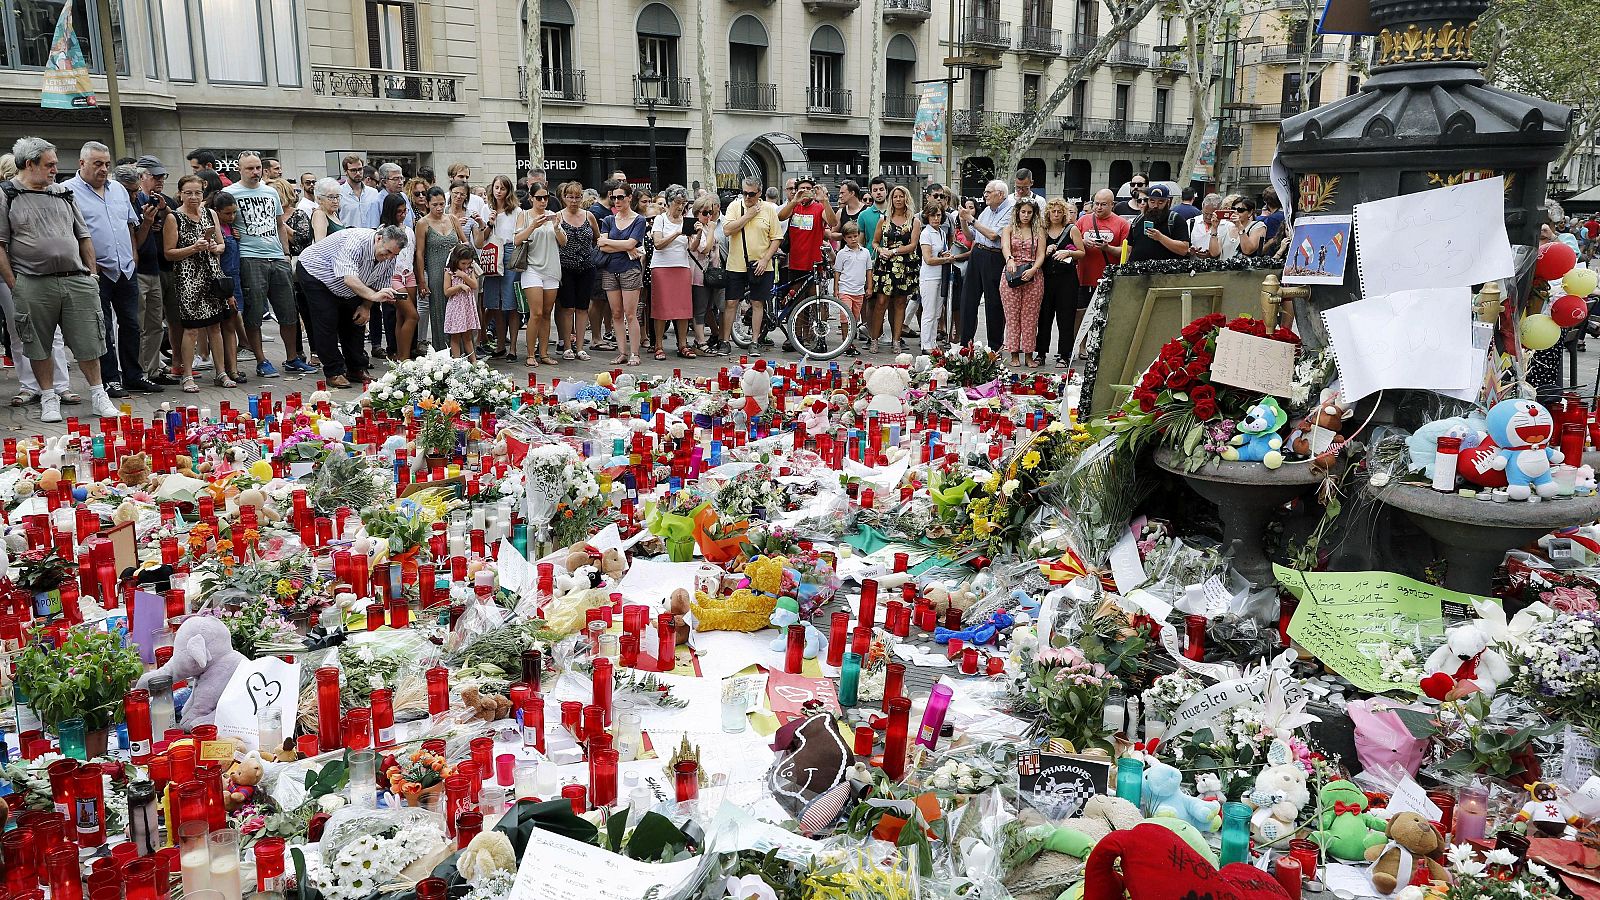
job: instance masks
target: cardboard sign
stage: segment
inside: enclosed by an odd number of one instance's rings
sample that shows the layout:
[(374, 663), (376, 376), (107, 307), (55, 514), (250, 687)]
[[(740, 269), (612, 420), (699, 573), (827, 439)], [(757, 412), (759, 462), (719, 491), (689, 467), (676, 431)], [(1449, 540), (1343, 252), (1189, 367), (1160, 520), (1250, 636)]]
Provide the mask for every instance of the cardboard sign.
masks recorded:
[(291, 735), (297, 718), (300, 687), (300, 665), (275, 657), (264, 657), (260, 659), (243, 661), (236, 670), (219, 698), (215, 722), (220, 738), (239, 738), (248, 750), (259, 750), (259, 714), (270, 708), (281, 710), (284, 732)]
[(1215, 354), (1211, 369), (1211, 381), (1277, 397), (1286, 397), (1291, 395), (1294, 370), (1295, 345), (1224, 328), (1218, 332)]
[(1019, 794), (1046, 818), (1058, 821), (1076, 816), (1090, 797), (1107, 793), (1113, 765), (1111, 759), (1079, 755), (1060, 755), (1031, 750), (1020, 755), (1018, 761)]
[(826, 678), (810, 678), (772, 670), (767, 673), (766, 689), (769, 707), (781, 726), (805, 714), (804, 705), (814, 700), (822, 702), (822, 708), (839, 716), (843, 715), (837, 699), (833, 681)]

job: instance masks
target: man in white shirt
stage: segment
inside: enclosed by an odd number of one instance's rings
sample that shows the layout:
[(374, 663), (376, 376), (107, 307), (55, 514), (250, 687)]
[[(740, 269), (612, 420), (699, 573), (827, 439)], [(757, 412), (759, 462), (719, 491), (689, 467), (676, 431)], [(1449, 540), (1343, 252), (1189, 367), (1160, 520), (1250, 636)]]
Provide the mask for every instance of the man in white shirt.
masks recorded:
[(1029, 168), (1020, 168), (1015, 171), (1014, 180), (1015, 190), (1010, 197), (1013, 207), (1017, 201), (1024, 201), (1032, 203), (1035, 207), (1037, 215), (1042, 222), (1043, 216), (1044, 197), (1033, 192), (1033, 174)]
[[(475, 216), (481, 221), (487, 220), (488, 214), (488, 206), (483, 197), (469, 191), (466, 208), (469, 214)], [(451, 164), (447, 170), (447, 177), (452, 185), (458, 181), (470, 184), (471, 171), (469, 166), (464, 163), (457, 162)]]
[(381, 203), (377, 190), (371, 188), (364, 182), (364, 161), (359, 154), (348, 154), (341, 160), (345, 175), (340, 193), (339, 222), (346, 227), (360, 227), (370, 218), (376, 224), (378, 214), (381, 210)]
[(1004, 313), (999, 294), (999, 283), (1004, 271), (1004, 258), (999, 242), (1004, 227), (1009, 223), (1015, 199), (1008, 191), (1006, 183), (999, 179), (988, 182), (984, 192), (984, 205), (975, 218), (965, 207), (960, 214), (960, 224), (972, 238), (973, 252), (964, 278), (960, 314), (960, 343), (973, 342), (976, 337), (979, 302), (985, 302), (986, 338), (990, 346), (998, 345), (1004, 333)]
[(317, 207), (315, 199), (315, 187), (318, 177), (313, 172), (303, 172), (299, 177), (300, 198), (296, 202), (296, 210), (305, 212), (308, 216), (314, 214)]

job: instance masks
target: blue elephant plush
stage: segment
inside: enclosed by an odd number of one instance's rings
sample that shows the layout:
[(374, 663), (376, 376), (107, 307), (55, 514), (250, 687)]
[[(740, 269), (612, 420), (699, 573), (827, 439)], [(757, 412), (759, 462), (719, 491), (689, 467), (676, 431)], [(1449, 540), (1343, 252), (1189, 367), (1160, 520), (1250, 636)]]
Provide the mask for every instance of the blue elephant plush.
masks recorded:
[(1182, 776), (1178, 769), (1161, 761), (1151, 760), (1146, 767), (1143, 778), (1143, 801), (1146, 814), (1152, 817), (1171, 816), (1187, 822), (1202, 832), (1216, 831), (1221, 826), (1220, 803), (1201, 799), (1183, 793), (1181, 784)]
[(1490, 464), (1492, 468), (1505, 470), (1509, 500), (1527, 500), (1534, 491), (1542, 498), (1554, 497), (1559, 490), (1551, 474), (1552, 467), (1563, 462), (1564, 454), (1550, 446), (1556, 435), (1552, 416), (1544, 406), (1532, 400), (1510, 399), (1498, 403), (1490, 409), (1486, 419), (1486, 430), (1498, 449), (1498, 455)]
[(1279, 433), (1288, 423), (1288, 417), (1275, 398), (1266, 397), (1247, 410), (1235, 427), (1239, 433), (1231, 440), (1232, 446), (1223, 451), (1222, 458), (1229, 461), (1259, 461), (1270, 469), (1277, 469), (1283, 462), (1282, 448), (1284, 440)]

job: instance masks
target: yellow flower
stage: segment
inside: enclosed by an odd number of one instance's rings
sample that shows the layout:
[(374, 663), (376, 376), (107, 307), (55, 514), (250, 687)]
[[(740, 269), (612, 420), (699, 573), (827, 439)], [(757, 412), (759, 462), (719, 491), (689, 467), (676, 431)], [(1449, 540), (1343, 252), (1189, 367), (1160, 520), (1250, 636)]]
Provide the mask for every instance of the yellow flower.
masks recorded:
[(986, 482), (986, 487), (990, 492), (994, 492), (998, 490), (1002, 481), (1001, 473), (997, 472), (993, 472), (989, 476)]
[(276, 591), (279, 596), (290, 596), (293, 592), (293, 584), (287, 579), (279, 579), (275, 585)]
[(972, 524), (974, 532), (981, 535), (986, 535), (995, 530), (995, 526), (989, 519), (982, 517), (974, 517)]
[(1036, 467), (1041, 460), (1041, 454), (1037, 451), (1030, 451), (1024, 455), (1021, 461), (1022, 468), (1026, 470), (1030, 470)]

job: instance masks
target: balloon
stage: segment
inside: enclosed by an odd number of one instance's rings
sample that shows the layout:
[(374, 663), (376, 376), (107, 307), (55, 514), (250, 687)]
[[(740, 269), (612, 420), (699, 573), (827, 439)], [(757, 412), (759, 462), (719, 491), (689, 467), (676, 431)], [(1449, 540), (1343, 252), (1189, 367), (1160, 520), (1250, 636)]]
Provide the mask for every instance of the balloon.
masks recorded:
[(1561, 278), (1575, 267), (1577, 260), (1576, 252), (1570, 247), (1560, 242), (1554, 242), (1540, 246), (1535, 266), (1535, 274), (1541, 281), (1552, 281)]
[(1595, 293), (1600, 284), (1600, 276), (1592, 269), (1574, 268), (1562, 277), (1562, 284), (1565, 291), (1569, 294), (1582, 297)]
[(1535, 351), (1547, 349), (1555, 345), (1560, 337), (1560, 328), (1550, 316), (1542, 314), (1534, 314), (1522, 318), (1522, 345), (1527, 349)]
[(1559, 298), (1552, 305), (1549, 316), (1562, 328), (1573, 327), (1580, 324), (1587, 318), (1588, 310), (1586, 301), (1580, 296), (1567, 295)]
[(251, 464), (248, 471), (251, 476), (258, 481), (263, 483), (271, 481), (273, 477), (273, 469), (271, 463), (265, 460), (257, 460)]

